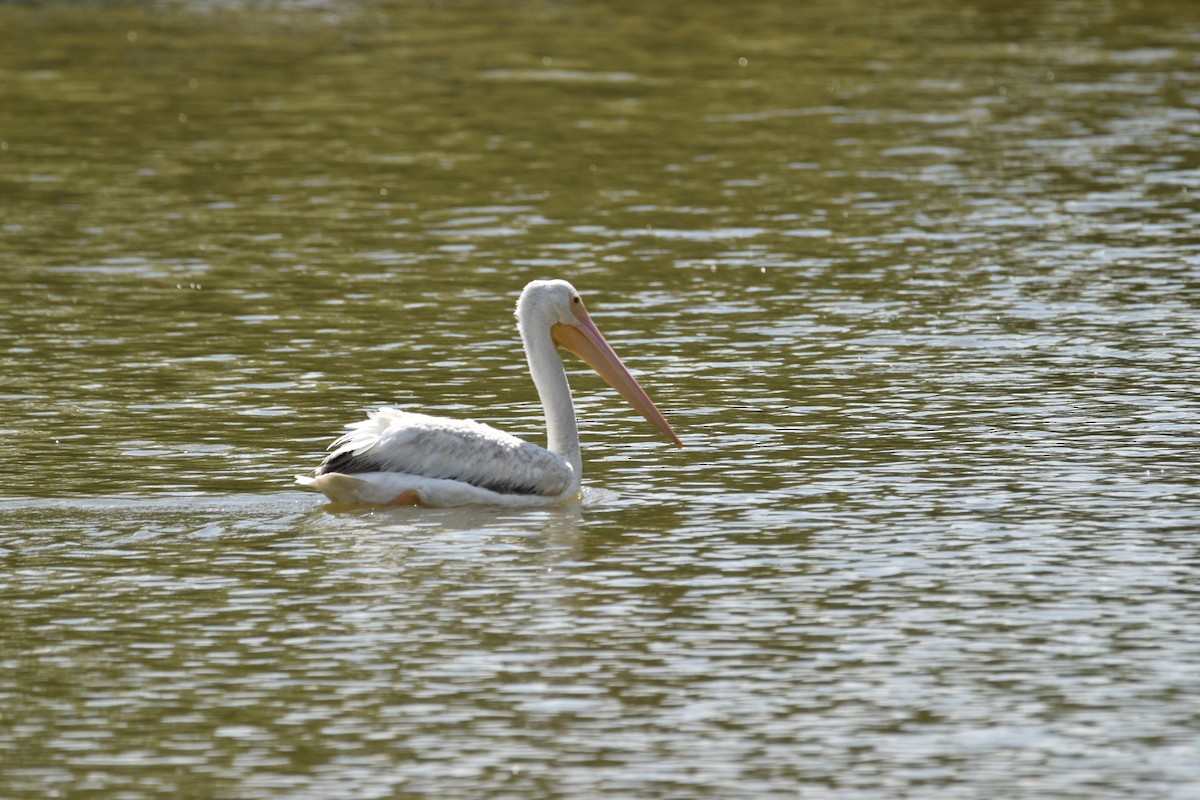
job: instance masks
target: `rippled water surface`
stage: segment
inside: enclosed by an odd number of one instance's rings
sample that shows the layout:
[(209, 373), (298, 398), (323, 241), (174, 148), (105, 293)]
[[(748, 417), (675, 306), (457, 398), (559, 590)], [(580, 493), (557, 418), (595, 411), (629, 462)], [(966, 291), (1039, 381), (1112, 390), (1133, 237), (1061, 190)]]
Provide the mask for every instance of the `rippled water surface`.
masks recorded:
[[(0, 373), (0, 796), (7, 798), (869, 798), (928, 797), (1193, 798), (1200, 788), (1200, 18), (1191, 2), (583, 3), (507, 3), (0, 4)], [(586, 502), (563, 510), (417, 509), (336, 513), (292, 486), (342, 426), (382, 402), (480, 419), (540, 442), (542, 424), (510, 315), (519, 288), (534, 277), (567, 277), (688, 445), (672, 449), (590, 373), (571, 367), (585, 448)]]

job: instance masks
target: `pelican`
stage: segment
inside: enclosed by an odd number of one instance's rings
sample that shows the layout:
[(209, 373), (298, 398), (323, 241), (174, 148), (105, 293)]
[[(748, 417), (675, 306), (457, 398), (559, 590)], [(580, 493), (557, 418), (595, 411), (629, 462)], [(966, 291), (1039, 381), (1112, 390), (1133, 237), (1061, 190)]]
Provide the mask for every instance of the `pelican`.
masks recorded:
[(516, 314), (530, 373), (545, 412), (548, 448), (542, 448), (484, 424), (414, 413), (387, 406), (368, 413), (367, 419), (347, 426), (348, 432), (329, 446), (332, 451), (310, 476), (296, 476), (297, 483), (323, 493), (338, 504), (450, 506), (474, 505), (541, 506), (577, 502), (581, 494), (582, 462), (576, 417), (565, 370), (558, 347), (578, 355), (674, 444), (683, 447), (681, 440), (605, 339), (587, 311), (581, 297), (571, 284), (562, 280), (529, 282), (518, 299)]

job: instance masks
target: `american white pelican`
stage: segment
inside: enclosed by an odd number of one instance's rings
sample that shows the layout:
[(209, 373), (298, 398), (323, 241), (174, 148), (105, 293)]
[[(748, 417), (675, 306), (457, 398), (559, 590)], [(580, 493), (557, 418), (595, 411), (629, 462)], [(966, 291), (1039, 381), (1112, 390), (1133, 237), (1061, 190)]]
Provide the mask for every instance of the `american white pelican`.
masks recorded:
[(311, 476), (297, 476), (297, 483), (319, 490), (335, 502), (349, 504), (450, 506), (488, 504), (514, 506), (565, 504), (579, 499), (583, 467), (576, 418), (566, 375), (557, 347), (576, 353), (677, 446), (683, 447), (679, 437), (617, 356), (590, 317), (577, 290), (564, 280), (529, 282), (518, 300), (516, 314), (530, 372), (545, 411), (548, 439), (547, 450), (481, 423), (423, 415), (386, 407), (370, 412), (367, 419), (347, 426), (350, 431), (331, 444), (332, 451)]

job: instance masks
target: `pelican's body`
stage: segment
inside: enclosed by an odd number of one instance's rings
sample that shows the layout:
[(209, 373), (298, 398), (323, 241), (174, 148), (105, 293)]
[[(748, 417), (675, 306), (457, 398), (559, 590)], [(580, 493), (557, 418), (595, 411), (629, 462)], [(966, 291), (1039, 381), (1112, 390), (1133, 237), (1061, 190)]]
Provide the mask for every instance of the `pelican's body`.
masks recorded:
[(581, 493), (582, 463), (576, 420), (566, 375), (557, 347), (564, 347), (579, 355), (677, 445), (682, 446), (673, 430), (606, 342), (587, 313), (577, 292), (568, 282), (560, 281), (535, 281), (526, 286), (518, 302), (517, 315), (530, 371), (546, 414), (548, 447), (544, 449), (484, 424), (424, 415), (386, 407), (370, 413), (367, 419), (352, 425), (311, 477), (297, 477), (298, 483), (318, 489), (335, 502), (349, 504), (451, 506), (484, 504), (526, 506), (561, 504), (576, 501)]
[(349, 426), (350, 431), (334, 443), (335, 449), (311, 478), (298, 478), (300, 483), (319, 489), (336, 502), (352, 504), (416, 504), (442, 506), (482, 504), (539, 505), (566, 502), (579, 493), (579, 475), (562, 456), (484, 424), (425, 415), (386, 407), (370, 412), (367, 419)]

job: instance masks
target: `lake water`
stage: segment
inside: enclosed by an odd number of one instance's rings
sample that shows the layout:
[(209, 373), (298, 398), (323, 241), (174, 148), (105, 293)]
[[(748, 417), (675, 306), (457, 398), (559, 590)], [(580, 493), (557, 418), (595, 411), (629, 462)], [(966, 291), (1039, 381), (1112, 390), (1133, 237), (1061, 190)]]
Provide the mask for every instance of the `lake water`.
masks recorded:
[[(48, 3), (0, 5), (0, 564), (0, 797), (37, 798), (1194, 798), (1200, 790), (1200, 17), (1191, 1), (1041, 2), (513, 2)], [(543, 426), (510, 313), (521, 286), (536, 277), (566, 277), (688, 445), (674, 450), (581, 365), (571, 366), (584, 443), (586, 497), (581, 507), (537, 511), (400, 509), (336, 513), (292, 485), (344, 425), (380, 403), (478, 419), (540, 442)]]

